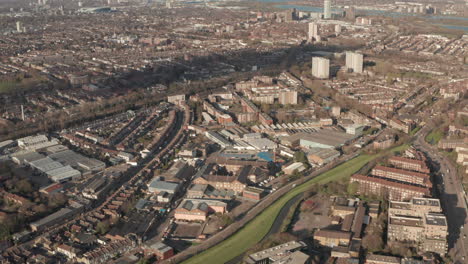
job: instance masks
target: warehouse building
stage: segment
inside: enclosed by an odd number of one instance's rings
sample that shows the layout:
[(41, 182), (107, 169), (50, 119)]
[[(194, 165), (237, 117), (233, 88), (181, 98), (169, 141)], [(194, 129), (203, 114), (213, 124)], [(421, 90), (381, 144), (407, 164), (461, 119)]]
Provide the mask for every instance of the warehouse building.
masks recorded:
[(313, 148), (308, 151), (307, 152), (307, 157), (309, 162), (312, 163), (316, 164), (321, 165), (328, 163), (332, 161), (340, 156), (340, 152), (336, 150), (332, 149)]

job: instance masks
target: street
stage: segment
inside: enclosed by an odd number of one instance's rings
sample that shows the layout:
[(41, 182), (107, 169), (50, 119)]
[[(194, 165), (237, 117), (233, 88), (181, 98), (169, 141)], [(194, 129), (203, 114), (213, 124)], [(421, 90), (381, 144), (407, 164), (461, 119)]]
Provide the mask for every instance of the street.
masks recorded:
[(449, 256), (451, 256), (454, 264), (464, 264), (468, 251), (465, 245), (468, 245), (467, 234), (467, 206), (465, 200), (465, 195), (460, 180), (457, 175), (456, 169), (450, 161), (444, 156), (439, 153), (436, 148), (425, 142), (425, 136), (431, 130), (431, 126), (426, 126), (417, 133), (414, 146), (425, 153), (429, 160), (430, 164), (435, 170), (435, 182), (440, 182), (442, 186), (440, 197), (442, 208), (447, 218), (449, 235), (448, 242)]

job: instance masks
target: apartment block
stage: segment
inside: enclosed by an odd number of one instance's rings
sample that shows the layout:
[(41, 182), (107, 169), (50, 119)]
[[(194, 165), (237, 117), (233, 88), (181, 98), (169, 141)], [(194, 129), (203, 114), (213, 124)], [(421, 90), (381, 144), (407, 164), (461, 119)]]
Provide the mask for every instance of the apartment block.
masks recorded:
[(413, 242), (423, 251), (435, 252), (441, 255), (445, 255), (447, 251), (447, 240), (448, 230), (447, 221), (445, 216), (442, 212), (439, 199), (425, 198), (414, 198), (407, 202), (389, 201), (388, 224), (387, 235), (388, 241), (409, 241)]
[(356, 73), (362, 73), (363, 71), (363, 54), (358, 53), (354, 52), (346, 52), (346, 68), (349, 70), (351, 70)]
[(430, 195), (430, 192), (428, 188), (413, 185), (402, 183), (379, 177), (371, 176), (367, 176), (358, 174), (354, 174), (350, 180), (351, 183), (355, 182), (359, 183), (359, 187), (358, 192), (364, 195), (375, 195), (384, 197), (391, 200), (402, 201), (408, 200), (414, 197), (422, 197)]
[(430, 175), (428, 174), (393, 168), (377, 165), (372, 170), (372, 175), (381, 177), (402, 182), (406, 183), (413, 184), (430, 188), (432, 187), (432, 183), (430, 181)]
[(423, 160), (419, 160), (402, 157), (394, 156), (388, 159), (389, 163), (395, 167), (402, 169), (416, 171), (416, 172), (425, 173), (430, 173), (430, 171), (426, 164)]
[(330, 64), (330, 60), (325, 58), (319, 57), (313, 57), (312, 60), (312, 75), (317, 78), (322, 79), (328, 79), (330, 76), (329, 72)]

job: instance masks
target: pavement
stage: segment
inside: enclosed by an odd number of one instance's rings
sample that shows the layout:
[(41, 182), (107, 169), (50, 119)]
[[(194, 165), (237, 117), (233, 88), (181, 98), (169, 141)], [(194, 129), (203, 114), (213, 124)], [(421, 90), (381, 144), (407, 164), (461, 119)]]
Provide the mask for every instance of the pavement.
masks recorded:
[(449, 256), (451, 256), (454, 264), (461, 264), (468, 263), (467, 247), (468, 243), (467, 204), (461, 181), (458, 176), (456, 168), (447, 157), (440, 154), (436, 148), (425, 142), (425, 136), (431, 131), (431, 126), (426, 126), (417, 133), (414, 146), (425, 153), (428, 157), (438, 173), (435, 174), (436, 182), (441, 182), (442, 188), (441, 187), (440, 198), (442, 207), (447, 219), (449, 233), (448, 240)]

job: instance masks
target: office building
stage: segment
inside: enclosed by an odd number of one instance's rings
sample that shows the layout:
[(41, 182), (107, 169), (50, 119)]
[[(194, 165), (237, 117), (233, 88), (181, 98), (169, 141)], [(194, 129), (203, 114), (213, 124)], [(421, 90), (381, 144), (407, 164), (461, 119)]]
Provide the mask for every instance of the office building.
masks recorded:
[(362, 73), (363, 71), (363, 54), (352, 52), (346, 52), (346, 67), (349, 71), (350, 68), (353, 72), (359, 73)]
[(324, 9), (323, 18), (326, 19), (331, 19), (331, 0), (324, 0)]
[(328, 79), (329, 77), (329, 73), (330, 63), (329, 59), (324, 58), (320, 57), (313, 57), (312, 60), (312, 75), (317, 78), (324, 79)]

